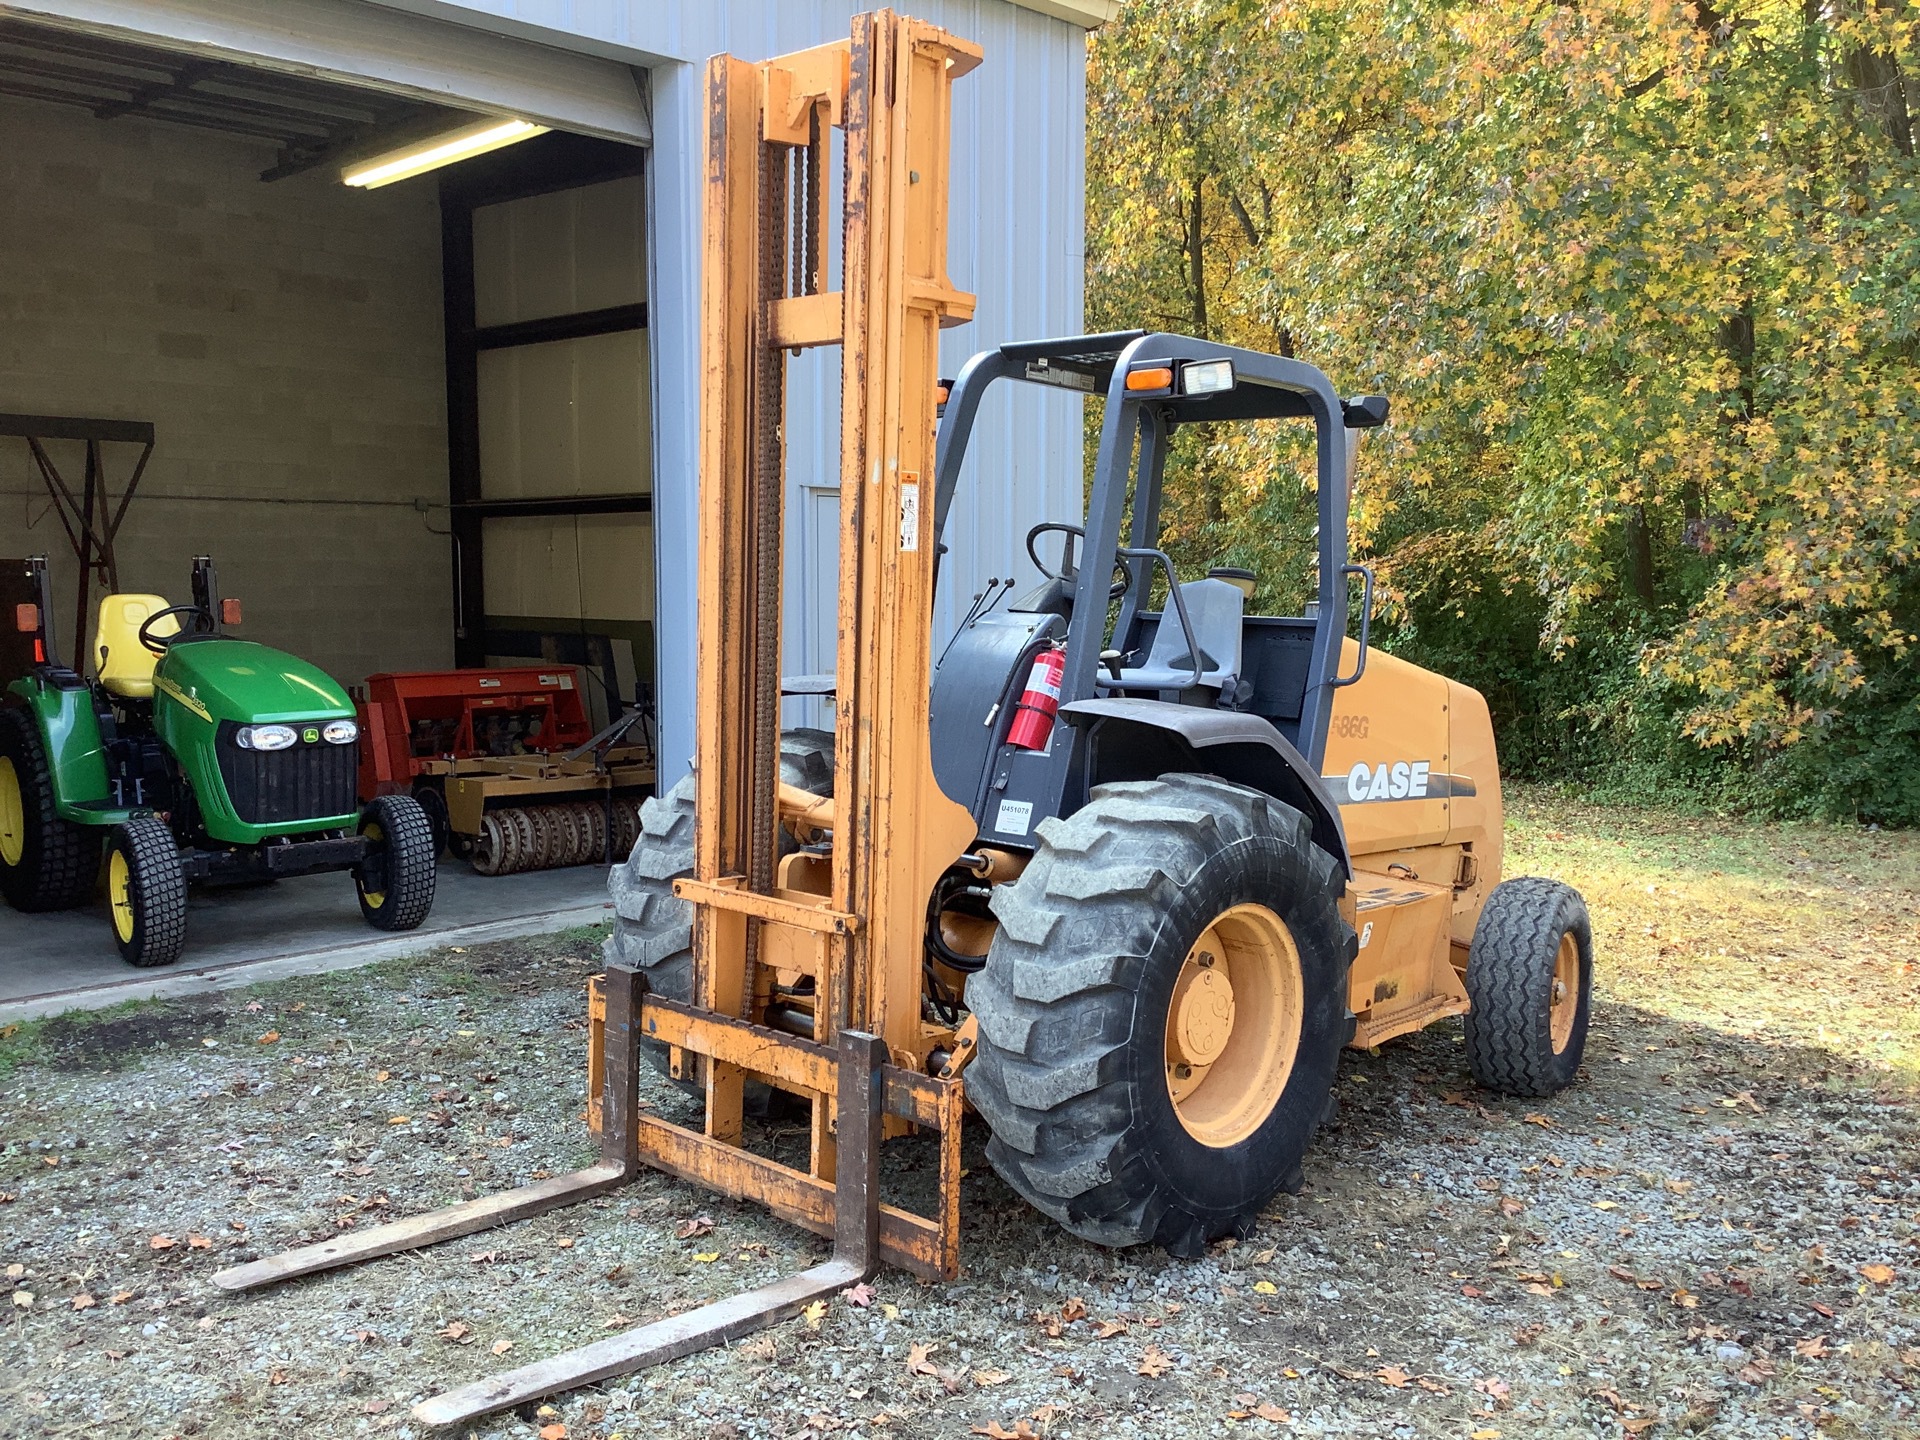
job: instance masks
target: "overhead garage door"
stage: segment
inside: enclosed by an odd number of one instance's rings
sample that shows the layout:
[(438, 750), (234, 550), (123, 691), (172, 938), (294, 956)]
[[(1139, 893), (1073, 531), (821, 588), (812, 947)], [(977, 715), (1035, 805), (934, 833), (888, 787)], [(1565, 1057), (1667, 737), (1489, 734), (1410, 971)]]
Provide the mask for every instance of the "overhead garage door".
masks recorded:
[(112, 38), (133, 39), (165, 48), (296, 74), (349, 81), (397, 95), (507, 114), (578, 133), (643, 144), (651, 140), (644, 100), (633, 69), (618, 62), (517, 41), (462, 26), (352, 0), (75, 0), (10, 0), (5, 9), (20, 16)]

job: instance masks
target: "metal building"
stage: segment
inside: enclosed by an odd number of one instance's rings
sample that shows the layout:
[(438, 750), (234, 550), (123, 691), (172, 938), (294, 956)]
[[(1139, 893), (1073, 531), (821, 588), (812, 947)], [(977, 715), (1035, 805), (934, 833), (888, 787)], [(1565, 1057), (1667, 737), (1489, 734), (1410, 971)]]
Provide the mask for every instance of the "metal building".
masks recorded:
[[(215, 551), (259, 638), (309, 656), (350, 684), (375, 671), (538, 658), (579, 661), (606, 674), (609, 692), (648, 686), (659, 708), (663, 782), (684, 769), (691, 747), (702, 62), (723, 49), (754, 59), (843, 37), (860, 5), (847, 0), (124, 0), (13, 0), (0, 15), (0, 413), (152, 424), (157, 441), (117, 540), (121, 588), (177, 590), (189, 553)], [(1085, 39), (1115, 0), (906, 0), (900, 7), (983, 45), (987, 61), (956, 92), (951, 250), (954, 283), (979, 295), (976, 320), (944, 337), (948, 365), (1001, 340), (1078, 331), (1082, 318)], [(1008, 574), (1030, 524), (1079, 513), (1082, 431), (1075, 397), (1025, 394), (983, 420), (943, 576), (942, 621), (951, 625), (989, 574)], [(792, 361), (789, 567), (813, 607), (789, 626), (791, 670), (831, 670), (837, 394), (834, 352)], [(342, 169), (508, 116), (553, 132), (375, 190), (341, 185)], [(0, 555), (48, 549), (73, 581), (56, 514), (19, 440), (0, 435)], [(124, 486), (128, 462), (107, 455), (105, 485)]]

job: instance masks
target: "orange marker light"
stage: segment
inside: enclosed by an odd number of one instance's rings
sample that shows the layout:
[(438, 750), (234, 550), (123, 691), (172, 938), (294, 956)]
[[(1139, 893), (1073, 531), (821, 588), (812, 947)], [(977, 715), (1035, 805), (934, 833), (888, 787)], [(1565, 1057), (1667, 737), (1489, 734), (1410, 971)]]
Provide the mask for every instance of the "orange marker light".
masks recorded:
[(1150, 391), (1168, 389), (1173, 385), (1173, 370), (1169, 367), (1157, 367), (1132, 370), (1126, 377), (1125, 388), (1129, 391)]
[(32, 634), (38, 632), (40, 628), (39, 610), (37, 604), (29, 603), (21, 603), (16, 606), (16, 628), (22, 634)]
[(242, 608), (240, 600), (236, 598), (223, 598), (220, 603), (221, 617), (221, 623), (225, 625), (238, 625), (242, 623)]

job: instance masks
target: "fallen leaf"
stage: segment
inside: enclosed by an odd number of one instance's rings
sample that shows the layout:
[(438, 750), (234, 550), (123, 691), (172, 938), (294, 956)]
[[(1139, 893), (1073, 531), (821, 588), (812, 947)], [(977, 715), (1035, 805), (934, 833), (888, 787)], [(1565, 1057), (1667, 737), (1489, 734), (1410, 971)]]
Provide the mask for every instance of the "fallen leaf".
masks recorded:
[(815, 1300), (805, 1307), (803, 1314), (806, 1322), (810, 1329), (818, 1330), (828, 1310), (828, 1306), (826, 1300)]
[(1077, 1296), (1068, 1300), (1061, 1310), (1061, 1318), (1063, 1322), (1070, 1324), (1078, 1321), (1087, 1315), (1087, 1308), (1083, 1300)]
[(871, 1306), (877, 1293), (873, 1286), (866, 1282), (861, 1282), (840, 1292), (841, 1297), (856, 1308), (867, 1308)]
[(1816, 1312), (1826, 1318), (1834, 1318), (1835, 1314), (1834, 1310), (1830, 1307), (1820, 1302), (1811, 1302), (1811, 1308)]
[(1697, 1308), (1699, 1304), (1699, 1297), (1682, 1287), (1674, 1291), (1670, 1298), (1672, 1304), (1682, 1308)]
[(1621, 1419), (1622, 1428), (1630, 1435), (1637, 1435), (1651, 1428), (1658, 1423), (1657, 1417), (1632, 1417)]
[(565, 1424), (556, 1422), (542, 1427), (538, 1432), (539, 1440), (566, 1440), (568, 1429)]
[(1128, 1333), (1128, 1326), (1126, 1322), (1119, 1320), (1096, 1321), (1095, 1338), (1103, 1340), (1113, 1338)]
[(278, 1030), (271, 1030), (258, 1037), (258, 1044), (269, 1044), (277, 1042), (281, 1038)]
[(1054, 1418), (1068, 1415), (1070, 1411), (1068, 1407), (1048, 1402), (1040, 1406), (1031, 1413), (1031, 1418), (1039, 1422), (1044, 1426), (1050, 1424)]
[(109, 1297), (108, 1304), (116, 1306), (124, 1304), (134, 1297), (134, 1293), (130, 1291), (120, 1291)]
[(1148, 1345), (1135, 1369), (1135, 1373), (1150, 1378), (1158, 1378), (1165, 1375), (1174, 1368), (1174, 1362), (1171, 1356), (1156, 1345)]
[(1609, 1211), (1618, 1208), (1618, 1202), (1611, 1200), (1601, 1200), (1592, 1202), (1592, 1208), (1604, 1211)]
[(1256, 1293), (1264, 1295), (1274, 1295), (1278, 1293), (1277, 1287), (1272, 1281), (1260, 1280), (1255, 1282), (1252, 1288)]
[(452, 1341), (459, 1342), (467, 1339), (471, 1332), (471, 1327), (460, 1321), (453, 1321), (436, 1333)]
[(366, 1402), (363, 1407), (366, 1413), (379, 1414), (390, 1408), (391, 1402), (384, 1399), (374, 1399)]
[(938, 1347), (937, 1343), (911, 1342), (906, 1367), (910, 1374), (937, 1376), (938, 1372), (930, 1360), (930, 1356)]
[(162, 1251), (175, 1248), (178, 1242), (169, 1235), (160, 1234), (150, 1237), (149, 1248), (155, 1251)]
[(1516, 1217), (1524, 1211), (1525, 1207), (1524, 1203), (1511, 1196), (1502, 1196), (1497, 1203), (1497, 1209), (1502, 1216), (1509, 1218)]
[(288, 1378), (284, 1370), (278, 1369), (272, 1369), (268, 1379), (269, 1386), (276, 1386), (288, 1383)]
[(698, 1263), (707, 1264), (714, 1263), (719, 1257), (718, 1251), (696, 1253), (692, 1258)]
[(33, 1293), (23, 1289), (13, 1291), (11, 1296), (12, 1302), (17, 1308), (30, 1309), (36, 1299)]
[(1412, 1377), (1402, 1368), (1395, 1364), (1382, 1367), (1374, 1372), (1374, 1377), (1392, 1388), (1405, 1388)]
[(676, 1239), (685, 1240), (711, 1233), (715, 1225), (711, 1218), (703, 1214), (680, 1222), (675, 1227)]
[(976, 1385), (986, 1387), (996, 1386), (1007, 1383), (1013, 1378), (1010, 1373), (1000, 1369), (986, 1368), (974, 1370), (970, 1376)]
[(1014, 1428), (1010, 1430), (1003, 1427), (996, 1421), (990, 1421), (985, 1425), (973, 1425), (968, 1433), (989, 1437), (989, 1440), (1037, 1440), (1037, 1433), (1025, 1419), (1017, 1420)]
[(1476, 1299), (1484, 1297), (1485, 1292), (1469, 1283), (1461, 1286), (1460, 1292), (1464, 1297)]
[(1547, 1115), (1540, 1113), (1528, 1113), (1522, 1116), (1523, 1122), (1546, 1129), (1557, 1128), (1555, 1122)]
[(391, 1117), (387, 1123), (391, 1126), (405, 1125), (411, 1123), (411, 1117), (407, 1115), (396, 1115)]
[(1859, 1267), (1859, 1273), (1873, 1284), (1884, 1286), (1890, 1284), (1895, 1277), (1896, 1271), (1891, 1267), (1882, 1263), (1869, 1263)]
[(1263, 1402), (1253, 1407), (1251, 1412), (1253, 1416), (1275, 1424), (1292, 1424), (1292, 1417), (1290, 1412), (1269, 1402)]
[(511, 1340), (502, 1339), (495, 1342), (490, 1348), (493, 1355), (503, 1355), (513, 1348), (514, 1344)]
[(1825, 1336), (1818, 1335), (1801, 1339), (1795, 1342), (1795, 1354), (1805, 1358), (1825, 1358), (1831, 1354)]
[(557, 1248), (573, 1248), (576, 1242), (574, 1237), (564, 1236), (557, 1238), (556, 1243)]
[(204, 1235), (190, 1234), (188, 1238), (189, 1249), (211, 1249), (213, 1243), (212, 1239)]
[(1482, 1428), (1471, 1431), (1471, 1440), (1500, 1440), (1502, 1433), (1498, 1428)]

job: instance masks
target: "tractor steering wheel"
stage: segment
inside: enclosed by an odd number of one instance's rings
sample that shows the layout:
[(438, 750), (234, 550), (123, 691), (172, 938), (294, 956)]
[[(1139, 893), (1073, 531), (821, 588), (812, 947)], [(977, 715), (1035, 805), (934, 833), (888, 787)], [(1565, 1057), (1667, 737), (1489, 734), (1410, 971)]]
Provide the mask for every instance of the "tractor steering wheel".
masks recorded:
[[(216, 627), (213, 617), (206, 609), (194, 604), (170, 606), (149, 615), (137, 632), (138, 641), (156, 656), (164, 655), (171, 643), (184, 636), (213, 633)], [(177, 615), (189, 615), (195, 617), (195, 622), (189, 627), (184, 627), (172, 634), (163, 636), (153, 633), (153, 628), (160, 619)]]

